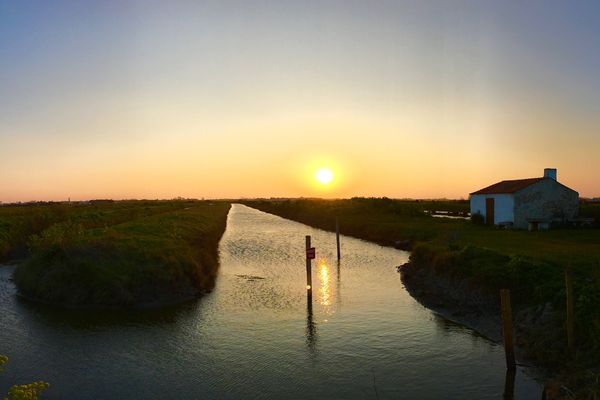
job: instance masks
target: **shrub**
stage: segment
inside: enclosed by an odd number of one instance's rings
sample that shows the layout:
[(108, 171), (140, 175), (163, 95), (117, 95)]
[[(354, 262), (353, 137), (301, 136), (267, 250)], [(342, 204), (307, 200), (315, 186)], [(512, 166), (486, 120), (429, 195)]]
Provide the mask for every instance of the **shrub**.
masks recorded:
[(433, 257), (432, 264), (433, 268), (436, 273), (451, 273), (453, 269), (460, 260), (459, 253), (455, 251), (441, 251)]
[(482, 214), (480, 213), (475, 213), (471, 215), (471, 222), (476, 225), (483, 225), (485, 222), (485, 220)]
[[(44, 391), (49, 387), (49, 383), (42, 381), (38, 381), (30, 384), (20, 385), (13, 385), (9, 390), (7, 396), (3, 399), (8, 400), (37, 400), (43, 391)], [(8, 357), (0, 354), (0, 372), (3, 372), (2, 366), (8, 362)]]
[(413, 248), (410, 257), (410, 261), (420, 266), (430, 266), (436, 253), (436, 249), (431, 245), (422, 242), (418, 242)]

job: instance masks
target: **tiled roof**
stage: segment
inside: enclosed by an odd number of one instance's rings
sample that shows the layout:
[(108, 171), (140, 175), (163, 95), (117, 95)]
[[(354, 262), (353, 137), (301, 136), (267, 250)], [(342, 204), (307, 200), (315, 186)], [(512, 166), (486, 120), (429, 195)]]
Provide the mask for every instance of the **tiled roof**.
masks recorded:
[(479, 190), (475, 192), (471, 193), (471, 195), (484, 194), (503, 194), (514, 193), (544, 179), (545, 178), (539, 177), (541, 178), (535, 178), (512, 180), (505, 180)]

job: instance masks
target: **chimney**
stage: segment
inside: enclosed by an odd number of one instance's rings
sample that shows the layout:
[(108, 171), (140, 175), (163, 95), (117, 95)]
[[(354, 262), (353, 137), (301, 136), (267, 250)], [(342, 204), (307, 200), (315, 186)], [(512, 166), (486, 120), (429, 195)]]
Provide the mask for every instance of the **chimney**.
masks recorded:
[(545, 168), (544, 171), (544, 178), (549, 178), (555, 180), (557, 180), (557, 169), (555, 168)]

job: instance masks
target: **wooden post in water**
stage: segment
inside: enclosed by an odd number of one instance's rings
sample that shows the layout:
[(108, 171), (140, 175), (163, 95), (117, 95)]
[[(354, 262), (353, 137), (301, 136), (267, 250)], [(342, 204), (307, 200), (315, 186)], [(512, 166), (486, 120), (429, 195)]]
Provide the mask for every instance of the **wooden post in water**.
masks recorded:
[(507, 369), (505, 377), (505, 383), (503, 397), (504, 400), (514, 400), (514, 388), (516, 373), (516, 369)]
[(574, 332), (574, 312), (573, 289), (573, 285), (570, 266), (565, 269), (566, 300), (567, 312), (567, 337), (568, 347), (571, 352), (574, 348), (575, 343)]
[(500, 291), (503, 334), (507, 369), (511, 370), (516, 368), (513, 339), (512, 314), (510, 296), (510, 291), (507, 289), (501, 289)]
[(306, 235), (306, 264), (307, 282), (306, 284), (308, 300), (312, 305), (312, 275), (311, 270), (312, 268), (311, 263), (311, 259), (309, 256), (308, 251), (311, 247), (311, 237), (310, 235)]
[(337, 259), (338, 261), (341, 259), (340, 246), (340, 240), (339, 225), (339, 221), (337, 217), (336, 220), (336, 235), (337, 253)]

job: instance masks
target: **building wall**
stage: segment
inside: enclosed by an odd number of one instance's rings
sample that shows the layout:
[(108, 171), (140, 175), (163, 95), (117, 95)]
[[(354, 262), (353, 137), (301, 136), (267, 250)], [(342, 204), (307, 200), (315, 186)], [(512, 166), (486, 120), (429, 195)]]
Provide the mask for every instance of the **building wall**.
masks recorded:
[(486, 198), (494, 198), (495, 205), (494, 216), (494, 224), (498, 224), (504, 222), (514, 222), (514, 200), (512, 194), (482, 194), (478, 195), (471, 195), (470, 200), (470, 204), (471, 214), (480, 213), (486, 219)]
[(579, 208), (579, 196), (577, 192), (563, 185), (552, 179), (548, 178), (527, 187), (514, 194), (514, 226), (520, 229), (527, 229), (528, 225), (528, 219), (536, 219), (550, 221), (565, 222), (573, 219), (577, 217)]

